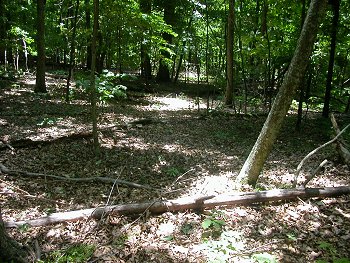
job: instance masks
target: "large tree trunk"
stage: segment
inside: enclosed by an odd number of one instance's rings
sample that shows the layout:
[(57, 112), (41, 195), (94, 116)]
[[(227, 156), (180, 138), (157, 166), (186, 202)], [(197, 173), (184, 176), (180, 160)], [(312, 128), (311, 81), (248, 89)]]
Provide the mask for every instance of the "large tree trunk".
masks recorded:
[(233, 55), (234, 39), (234, 23), (235, 15), (234, 10), (235, 0), (229, 0), (229, 7), (228, 24), (227, 43), (227, 84), (225, 96), (225, 105), (231, 107), (233, 106), (234, 102), (234, 59)]
[(27, 262), (26, 257), (26, 253), (20, 245), (6, 233), (5, 228), (4, 222), (3, 222), (1, 214), (1, 209), (0, 211), (0, 262)]
[(37, 60), (36, 79), (35, 92), (41, 92), (45, 93), (47, 92), (46, 88), (45, 77), (45, 1), (47, 0), (38, 0), (37, 3), (37, 50), (38, 54), (37, 56)]
[[(162, 57), (160, 60), (159, 68), (157, 76), (158, 81), (166, 82), (170, 82), (170, 72), (168, 64), (166, 60), (171, 58), (170, 57), (170, 53), (167, 51), (163, 50), (161, 53)], [(175, 10), (176, 2), (174, 1), (167, 1), (165, 2), (164, 3), (164, 21), (169, 25), (173, 26), (175, 22)], [(168, 45), (169, 48), (172, 43), (173, 36), (171, 34), (167, 33), (163, 33), (163, 38), (169, 46)]]
[(294, 55), (281, 87), (277, 95), (271, 110), (266, 120), (257, 140), (237, 178), (237, 183), (242, 184), (247, 183), (250, 185), (255, 186), (258, 179), (259, 175), (275, 141), (292, 101), (294, 95), (299, 87), (305, 73), (313, 47), (320, 21), (324, 17), (326, 2), (326, 0), (312, 0), (308, 12)]
[(340, 7), (340, 0), (332, 0), (331, 3), (332, 3), (333, 11), (334, 12), (333, 17), (331, 33), (330, 54), (328, 68), (326, 85), (325, 98), (322, 116), (326, 118), (328, 117), (330, 109), (330, 104), (331, 94), (333, 75), (334, 64), (336, 45), (336, 38), (337, 34), (339, 17)]

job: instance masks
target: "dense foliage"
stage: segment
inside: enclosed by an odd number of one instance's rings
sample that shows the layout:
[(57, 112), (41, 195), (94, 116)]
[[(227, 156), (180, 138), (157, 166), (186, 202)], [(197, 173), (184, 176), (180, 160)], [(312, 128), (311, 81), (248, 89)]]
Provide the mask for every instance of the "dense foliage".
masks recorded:
[[(101, 72), (106, 69), (121, 73), (125, 72), (140, 74), (142, 70), (148, 70), (159, 80), (206, 82), (214, 83), (219, 89), (224, 89), (226, 81), (226, 48), (228, 1), (218, 0), (180, 0), (172, 1), (156, 0), (152, 1), (134, 0), (115, 1), (107, 0), (100, 0), (99, 30), (97, 48), (97, 71)], [(238, 110), (257, 103), (268, 108), (281, 83), (295, 49), (296, 44), (308, 6), (308, 1), (294, 1), (287, 4), (283, 1), (274, 0), (244, 1), (235, 1), (234, 74), (235, 92)], [(58, 1), (46, 0), (46, 64), (48, 69), (55, 68), (67, 69), (73, 53), (75, 64), (80, 68), (90, 68), (91, 61), (90, 48), (94, 13), (92, 1), (86, 0), (62, 0)], [(37, 53), (36, 46), (36, 1), (4, 0), (0, 4), (0, 66), (7, 69), (13, 67), (17, 70), (34, 67)], [(334, 15), (333, 8), (338, 1), (331, 1), (328, 7), (327, 16), (323, 21), (301, 92), (300, 100), (318, 109), (323, 107), (330, 54), (331, 35)], [(337, 28), (335, 56), (332, 79), (331, 100), (331, 110), (349, 111), (349, 44), (350, 40), (348, 2), (341, 0), (339, 22)], [(76, 7), (78, 17), (74, 23)], [(73, 45), (74, 53), (69, 51)], [(76, 26), (76, 36), (73, 33)], [(146, 61), (147, 67), (142, 66)]]

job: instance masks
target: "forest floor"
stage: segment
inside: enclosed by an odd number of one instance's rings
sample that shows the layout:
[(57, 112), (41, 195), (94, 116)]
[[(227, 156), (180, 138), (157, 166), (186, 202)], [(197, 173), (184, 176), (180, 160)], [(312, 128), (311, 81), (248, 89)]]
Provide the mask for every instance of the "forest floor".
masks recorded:
[[(79, 183), (53, 180), (49, 178), (33, 178), (0, 174), (0, 204), (3, 221), (14, 221), (38, 218), (54, 212), (66, 211), (103, 206), (107, 204), (123, 204), (181, 197), (232, 192), (235, 179), (258, 135), (267, 115), (236, 115), (224, 110), (212, 110), (207, 114), (206, 101), (184, 95), (159, 91), (155, 93), (130, 92), (127, 99), (100, 107), (99, 119), (101, 155), (98, 159), (94, 157), (91, 138), (83, 135), (91, 129), (88, 100), (79, 92), (69, 105), (63, 101), (64, 85), (63, 79), (48, 77), (48, 94), (33, 94), (34, 78), (28, 77), (0, 86), (0, 139), (9, 142), (23, 142), (14, 149), (0, 147), (0, 163), (10, 169), (70, 177), (108, 176), (150, 186), (161, 190), (156, 191), (120, 186), (104, 183)], [(200, 214), (190, 211), (152, 215), (145, 213), (138, 217), (108, 216), (97, 222), (89, 219), (40, 227), (23, 227), (8, 230), (10, 234), (23, 245), (37, 248), (43, 262), (350, 262), (350, 195), (337, 198), (313, 199), (226, 208), (220, 206), (215, 210), (206, 210)], [(265, 166), (257, 186), (257, 190), (280, 188), (290, 188), (296, 167), (307, 153), (330, 139), (332, 135), (330, 122), (321, 118), (318, 113), (309, 113), (304, 120), (300, 132), (295, 131), (296, 116), (292, 113), (287, 118), (281, 133)], [(333, 148), (328, 147), (313, 156), (304, 167), (300, 179), (309, 173), (325, 159), (333, 161), (309, 183), (308, 187), (350, 185), (349, 167), (340, 164)], [(337, 119), (341, 128), (350, 122), (349, 116), (338, 115)], [(153, 120), (145, 123), (132, 122), (142, 119)], [(27, 143), (33, 141), (46, 143)]]

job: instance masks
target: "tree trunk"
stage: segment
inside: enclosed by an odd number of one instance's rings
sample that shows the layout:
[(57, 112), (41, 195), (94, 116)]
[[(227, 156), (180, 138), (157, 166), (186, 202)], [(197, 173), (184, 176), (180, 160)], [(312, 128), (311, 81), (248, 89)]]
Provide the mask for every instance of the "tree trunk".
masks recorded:
[[(147, 45), (143, 43), (143, 39), (142, 38), (141, 45), (140, 55), (141, 59), (141, 77), (145, 78), (148, 84), (148, 80), (152, 78), (152, 69), (149, 52)], [(140, 0), (140, 6), (141, 12), (146, 14), (150, 14), (152, 9), (152, 1), (146, 0)]]
[(234, 43), (234, 27), (235, 11), (234, 13), (235, 0), (229, 0), (229, 7), (228, 24), (227, 31), (228, 29), (227, 38), (227, 72), (226, 70), (227, 76), (227, 85), (225, 95), (225, 105), (230, 107), (234, 107), (234, 59), (233, 55)]
[(95, 156), (98, 156), (100, 152), (98, 137), (97, 116), (97, 94), (95, 81), (96, 59), (96, 50), (97, 40), (98, 30), (99, 8), (99, 0), (94, 0), (94, 18), (93, 33), (91, 49), (92, 53), (91, 74), (90, 78), (91, 84), (91, 109), (92, 113), (91, 114), (92, 118), (93, 130), (93, 144), (94, 148)]
[(330, 106), (331, 93), (333, 76), (333, 72), (335, 55), (336, 45), (336, 41), (338, 26), (339, 17), (340, 5), (340, 0), (335, 0), (331, 1), (333, 9), (334, 14), (333, 15), (332, 27), (331, 32), (330, 55), (329, 60), (326, 87), (324, 105), (323, 109), (322, 116), (326, 118), (329, 116)]
[[(85, 0), (85, 26), (87, 30), (90, 30), (91, 26), (91, 19), (90, 4), (90, 0)], [(86, 58), (86, 65), (87, 69), (91, 69), (92, 56), (91, 51), (91, 37), (89, 36), (87, 40)]]
[(37, 54), (38, 52), (37, 59), (36, 79), (36, 83), (34, 91), (37, 92), (41, 92), (45, 93), (47, 92), (46, 88), (45, 77), (45, 1), (47, 0), (38, 0), (37, 3)]
[(255, 186), (260, 173), (276, 139), (285, 117), (289, 109), (294, 95), (299, 87), (304, 75), (309, 62), (308, 59), (312, 53), (313, 47), (320, 21), (324, 17), (326, 2), (326, 0), (312, 0), (308, 12), (293, 58), (284, 79), (281, 87), (275, 99), (274, 103), (257, 140), (242, 168), (237, 178), (237, 184), (247, 183), (250, 185)]
[(26, 258), (27, 256), (26, 252), (21, 247), (18, 243), (7, 234), (5, 230), (5, 226), (1, 215), (1, 209), (0, 212), (0, 262), (27, 262)]
[(0, 0), (0, 15), (1, 13), (3, 17), (4, 18), (0, 19), (0, 65), (5, 65), (5, 52), (6, 48), (5, 46), (6, 32), (6, 23), (5, 16), (6, 18), (5, 9), (5, 0)]
[[(159, 70), (157, 76), (158, 81), (165, 82), (170, 82), (170, 72), (168, 64), (166, 60), (171, 58), (170, 57), (170, 53), (167, 51), (163, 51), (161, 52), (162, 58), (160, 59)], [(176, 2), (174, 1), (166, 1), (164, 4), (164, 21), (169, 25), (173, 26), (175, 21), (174, 16), (175, 18), (175, 8)], [(172, 35), (168, 33), (163, 33), (163, 38), (166, 42), (168, 45), (168, 49), (172, 43)]]
[(68, 77), (67, 77), (66, 96), (66, 100), (67, 104), (69, 102), (70, 88), (70, 81), (72, 77), (75, 63), (75, 51), (76, 33), (77, 22), (79, 7), (79, 0), (77, 0), (76, 5), (75, 13), (74, 16), (73, 29), (71, 43), (70, 59)]

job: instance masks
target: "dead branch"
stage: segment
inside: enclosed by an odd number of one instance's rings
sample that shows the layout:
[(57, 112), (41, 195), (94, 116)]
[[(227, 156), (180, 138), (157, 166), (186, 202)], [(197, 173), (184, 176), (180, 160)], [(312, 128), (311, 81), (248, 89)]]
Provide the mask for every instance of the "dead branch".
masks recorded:
[(305, 187), (306, 187), (307, 184), (316, 176), (327, 163), (329, 163), (329, 162), (326, 158), (325, 160), (321, 162), (317, 168), (313, 171), (311, 175), (307, 177), (305, 181), (303, 182), (302, 186)]
[(56, 213), (36, 219), (13, 222), (5, 222), (7, 228), (18, 227), (25, 224), (32, 226), (43, 226), (52, 224), (91, 218), (98, 220), (104, 215), (133, 215), (142, 213), (147, 210), (151, 213), (159, 214), (168, 211), (178, 211), (190, 209), (213, 208), (219, 206), (249, 205), (255, 203), (285, 200), (294, 200), (300, 198), (305, 199), (315, 197), (333, 197), (350, 194), (350, 186), (344, 186), (340, 187), (318, 188), (279, 189), (257, 192), (248, 192), (228, 194), (213, 196), (189, 197), (173, 200), (139, 203), (117, 205), (65, 212)]
[(300, 162), (298, 166), (294, 177), (293, 188), (295, 188), (297, 184), (297, 179), (300, 173), (302, 167), (306, 161), (307, 160), (314, 154), (321, 149), (329, 145), (338, 139), (346, 130), (346, 129), (350, 127), (350, 124), (349, 124), (341, 131), (331, 140), (318, 147), (305, 156), (301, 162)]
[[(339, 155), (344, 163), (350, 165), (350, 153), (348, 149), (346, 148), (346, 144), (342, 138), (340, 137), (339, 137), (336, 142), (336, 149)], [(332, 124), (336, 134), (337, 136), (340, 132), (340, 130), (333, 113), (332, 115), (331, 113), (330, 117)]]
[(156, 189), (146, 185), (143, 185), (119, 179), (115, 179), (110, 177), (98, 177), (76, 178), (60, 176), (38, 173), (34, 173), (23, 171), (15, 170), (11, 170), (6, 167), (2, 164), (0, 162), (0, 172), (9, 175), (27, 176), (31, 177), (50, 178), (58, 180), (76, 182), (93, 182), (114, 183), (120, 185), (124, 185), (130, 187), (147, 189), (148, 190), (156, 190)]

